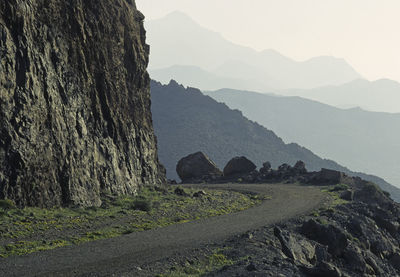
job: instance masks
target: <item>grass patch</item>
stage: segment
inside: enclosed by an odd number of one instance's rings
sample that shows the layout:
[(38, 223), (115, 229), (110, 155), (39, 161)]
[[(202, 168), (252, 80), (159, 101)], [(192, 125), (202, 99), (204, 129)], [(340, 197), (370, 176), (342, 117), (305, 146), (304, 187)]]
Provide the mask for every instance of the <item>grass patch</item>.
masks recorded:
[(223, 254), (223, 250), (215, 250), (211, 255), (204, 257), (204, 258), (193, 263), (186, 262), (184, 266), (179, 267), (170, 269), (167, 273), (156, 275), (159, 277), (174, 277), (193, 276), (193, 277), (197, 276), (201, 276), (208, 273), (216, 271), (226, 266), (233, 265), (234, 261), (229, 259)]
[(42, 251), (49, 250), (65, 246), (70, 244), (66, 241), (62, 240), (54, 240), (49, 242), (45, 241), (20, 241), (13, 243), (0, 247), (0, 257), (4, 258), (9, 256), (18, 255), (24, 255), (39, 251)]
[(74, 245), (96, 240), (110, 238), (141, 231), (162, 227), (173, 224), (182, 223), (208, 217), (237, 212), (251, 207), (261, 202), (262, 197), (255, 197), (235, 192), (211, 190), (206, 190), (206, 195), (199, 197), (192, 197), (193, 193), (199, 190), (184, 188), (185, 196), (177, 195), (174, 191), (175, 187), (164, 189), (146, 187), (141, 190), (137, 196), (127, 197), (115, 197), (111, 195), (106, 195), (102, 198), (103, 203), (101, 207), (82, 208), (62, 208), (50, 209), (30, 208), (18, 209), (6, 200), (2, 202), (0, 210), (0, 257), (29, 254), (33, 252), (47, 250), (68, 245)]
[(322, 189), (321, 191), (326, 193), (329, 195), (330, 199), (329, 205), (328, 203), (326, 209), (327, 210), (333, 210), (334, 212), (334, 209), (336, 206), (346, 204), (350, 202), (341, 198), (340, 197), (340, 193), (344, 190), (348, 188), (348, 186), (346, 185), (338, 184), (340, 185), (336, 185), (333, 187), (325, 189)]
[(321, 214), (317, 211), (313, 211), (311, 214), (311, 216), (315, 217), (319, 217), (320, 215)]
[(338, 191), (342, 191), (346, 190), (350, 188), (350, 186), (346, 184), (339, 184), (335, 185), (333, 188), (332, 187), (330, 191), (334, 192)]

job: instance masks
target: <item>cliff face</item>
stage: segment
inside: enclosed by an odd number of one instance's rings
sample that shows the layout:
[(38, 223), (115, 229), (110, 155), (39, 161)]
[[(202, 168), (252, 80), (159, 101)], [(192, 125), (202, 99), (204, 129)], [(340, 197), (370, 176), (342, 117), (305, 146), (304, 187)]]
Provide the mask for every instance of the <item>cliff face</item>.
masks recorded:
[(143, 27), (143, 16), (137, 9), (133, 0), (50, 0), (1, 0), (0, 8), (0, 198), (12, 199), (19, 205), (51, 206), (68, 205), (101, 205), (100, 193), (134, 194), (140, 185), (164, 183), (164, 170), (157, 160), (156, 138), (153, 131), (150, 107), (149, 76), (146, 71), (148, 62), (149, 46), (145, 44), (145, 31)]

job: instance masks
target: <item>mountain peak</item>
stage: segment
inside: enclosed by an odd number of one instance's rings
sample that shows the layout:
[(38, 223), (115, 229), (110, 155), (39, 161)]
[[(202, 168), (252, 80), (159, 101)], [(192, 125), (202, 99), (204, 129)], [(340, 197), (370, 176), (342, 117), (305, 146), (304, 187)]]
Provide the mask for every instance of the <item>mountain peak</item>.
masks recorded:
[(172, 78), (168, 84), (168, 87), (177, 88), (183, 88), (184, 90), (184, 86), (180, 84), (173, 79)]
[(199, 25), (199, 24), (192, 19), (189, 15), (181, 11), (177, 10), (174, 11), (167, 14), (163, 17), (158, 20), (161, 20), (170, 22), (189, 23)]
[(278, 51), (274, 49), (268, 48), (270, 49), (266, 49), (262, 51), (261, 50), (261, 54), (265, 55), (276, 56), (282, 57), (284, 58), (288, 58), (282, 54)]

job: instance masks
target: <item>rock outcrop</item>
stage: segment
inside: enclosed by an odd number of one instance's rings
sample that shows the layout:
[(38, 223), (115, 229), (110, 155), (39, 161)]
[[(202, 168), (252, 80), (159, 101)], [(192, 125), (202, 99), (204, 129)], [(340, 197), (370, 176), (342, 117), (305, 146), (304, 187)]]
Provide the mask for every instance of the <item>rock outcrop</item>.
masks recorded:
[(198, 153), (191, 154), (181, 159), (178, 163), (176, 167), (177, 172), (182, 181), (186, 183), (189, 182), (194, 182), (196, 183), (206, 181), (211, 181), (221, 177), (222, 173), (217, 167), (213, 161), (209, 159), (206, 155), (201, 152), (196, 152)]
[(327, 184), (337, 184), (342, 183), (345, 179), (346, 177), (344, 173), (339, 171), (322, 168), (320, 172), (314, 177), (314, 181), (317, 182)]
[(70, 0), (1, 0), (0, 8), (0, 198), (12, 199), (20, 206), (28, 205), (43, 206), (77, 205), (84, 206), (101, 205), (101, 193), (124, 194), (134, 194), (140, 185), (159, 184), (165, 181), (165, 173), (157, 158), (156, 140), (153, 130), (150, 108), (149, 77), (146, 69), (148, 62), (149, 47), (145, 42), (144, 17), (136, 8), (133, 0)]

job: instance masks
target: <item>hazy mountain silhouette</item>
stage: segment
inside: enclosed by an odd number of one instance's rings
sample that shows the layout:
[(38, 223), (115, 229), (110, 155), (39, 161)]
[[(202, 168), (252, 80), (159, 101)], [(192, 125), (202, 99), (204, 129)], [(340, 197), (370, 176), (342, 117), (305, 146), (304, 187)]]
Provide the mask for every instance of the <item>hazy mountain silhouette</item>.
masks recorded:
[(286, 97), (242, 91), (224, 89), (218, 91), (205, 93), (218, 101), (226, 103), (230, 108), (241, 110), (246, 117), (268, 127), (288, 142), (294, 141), (310, 149), (320, 156), (329, 158), (358, 171), (366, 172), (380, 176), (392, 183), (400, 185), (400, 165), (398, 161), (400, 154), (400, 114), (370, 112), (359, 109), (339, 109), (317, 102), (297, 97)]
[[(174, 81), (167, 85), (151, 81), (153, 125), (158, 139), (159, 153), (160, 160), (167, 169), (167, 177), (172, 178), (178, 178), (175, 169), (177, 163), (179, 159), (193, 152), (202, 151), (208, 155), (221, 169), (233, 156), (245, 155), (259, 166), (266, 161), (270, 161), (274, 167), (284, 163), (294, 164), (297, 160), (303, 160), (309, 170), (318, 170), (322, 167), (340, 170), (352, 174), (348, 169), (330, 160), (322, 159), (309, 150), (294, 143), (286, 144), (275, 133), (244, 117), (240, 111), (231, 109), (224, 104), (219, 103), (210, 97), (203, 95), (200, 90), (192, 88), (185, 88)], [(390, 192), (395, 199), (400, 200), (400, 190), (395, 188), (383, 180), (377, 177), (359, 173), (358, 176), (377, 183), (384, 189)]]
[(166, 84), (172, 79), (176, 79), (187, 86), (196, 87), (201, 87), (205, 90), (216, 90), (222, 88), (226, 88), (233, 87), (239, 89), (247, 89), (252, 88), (252, 90), (257, 90), (264, 89), (266, 86), (263, 84), (258, 82), (258, 80), (246, 80), (238, 78), (234, 78), (224, 77), (204, 70), (199, 67), (193, 66), (176, 65), (168, 68), (156, 70), (151, 71), (151, 77), (165, 84)]
[(362, 79), (358, 79), (340, 86), (333, 86), (317, 88), (309, 90), (305, 90), (295, 89), (277, 92), (278, 94), (304, 97), (310, 99), (316, 100), (323, 103), (339, 107), (357, 107), (357, 106), (370, 111), (400, 113), (400, 83), (387, 79), (383, 79), (372, 82)]
[[(219, 34), (202, 27), (186, 15), (180, 12), (173, 12), (165, 17), (157, 20), (146, 22), (148, 41), (152, 46), (150, 60), (150, 71), (157, 69), (164, 69), (164, 79), (168, 77), (168, 68), (174, 65), (185, 65), (196, 66), (219, 76), (229, 78), (238, 78), (242, 80), (254, 80), (259, 84), (263, 84), (262, 90), (268, 90), (272, 88), (280, 89), (297, 88), (306, 89), (330, 85), (340, 85), (361, 77), (345, 60), (326, 56), (312, 58), (306, 61), (298, 62), (284, 56), (273, 50), (258, 52), (250, 48), (237, 45), (225, 39)], [(191, 77), (186, 74), (183, 76), (173, 76), (180, 81), (186, 81)], [(198, 77), (194, 74), (191, 78), (195, 80)], [(201, 89), (207, 84), (202, 84)], [(169, 77), (172, 77), (173, 70)]]

